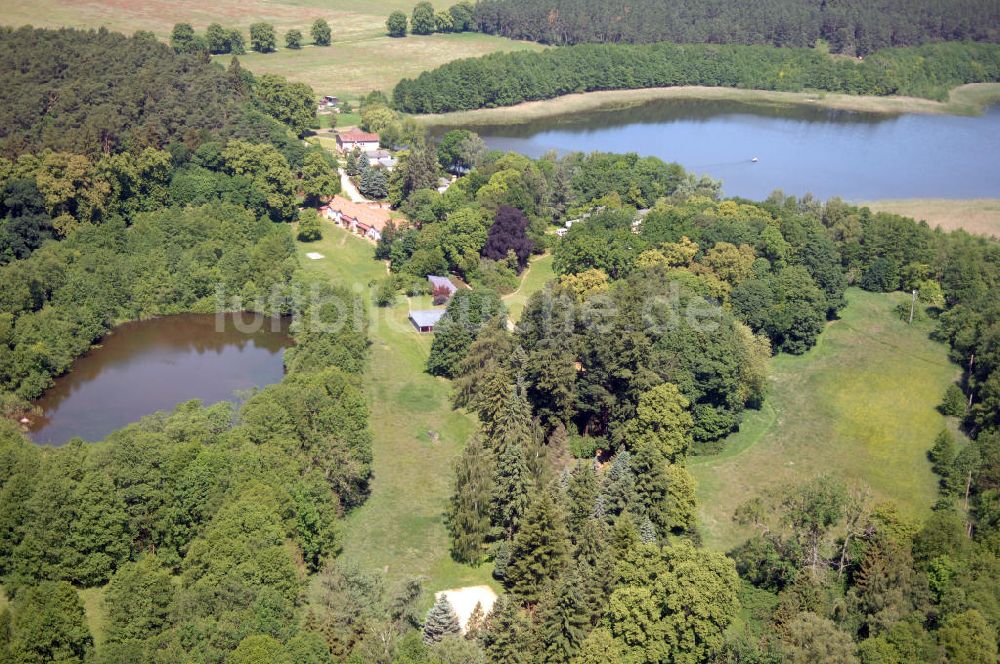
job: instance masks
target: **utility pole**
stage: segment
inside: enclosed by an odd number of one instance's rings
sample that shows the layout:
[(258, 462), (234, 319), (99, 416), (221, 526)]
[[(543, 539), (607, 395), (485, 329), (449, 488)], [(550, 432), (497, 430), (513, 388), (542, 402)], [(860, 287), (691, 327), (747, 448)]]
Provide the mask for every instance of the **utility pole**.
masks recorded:
[(914, 316), (915, 302), (918, 294), (918, 290), (914, 289), (912, 292), (911, 308), (909, 318), (909, 323), (907, 324), (912, 324), (913, 316)]

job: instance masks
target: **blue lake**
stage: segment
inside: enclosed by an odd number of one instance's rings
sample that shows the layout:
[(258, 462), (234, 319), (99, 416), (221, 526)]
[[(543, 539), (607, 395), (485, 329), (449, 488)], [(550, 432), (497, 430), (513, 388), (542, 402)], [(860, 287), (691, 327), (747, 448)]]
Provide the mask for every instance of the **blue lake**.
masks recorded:
[(686, 169), (722, 180), (725, 194), (760, 200), (777, 188), (795, 196), (809, 192), (823, 199), (836, 196), (852, 201), (898, 198), (965, 198), (1000, 197), (1000, 106), (990, 107), (982, 116), (908, 115), (891, 116), (807, 107), (781, 107), (717, 101), (679, 100), (656, 102), (630, 108), (579, 113), (520, 125), (471, 127), (493, 148), (516, 151), (535, 157), (552, 150), (561, 152), (576, 151), (635, 152), (681, 163)]

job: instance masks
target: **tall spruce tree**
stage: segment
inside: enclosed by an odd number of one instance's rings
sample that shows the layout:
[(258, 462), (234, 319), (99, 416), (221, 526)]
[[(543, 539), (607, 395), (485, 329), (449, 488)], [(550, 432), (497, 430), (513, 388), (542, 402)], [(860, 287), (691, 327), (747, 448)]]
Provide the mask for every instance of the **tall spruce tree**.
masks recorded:
[(507, 446), (502, 455), (498, 457), (493, 479), (492, 506), (492, 521), (494, 529), (504, 537), (509, 539), (513, 537), (528, 507), (530, 491), (533, 485), (523, 446), (518, 440)]
[(453, 607), (446, 594), (442, 594), (428, 612), (423, 627), (423, 640), (425, 644), (437, 643), (447, 636), (461, 634), (461, 627), (459, 619)]
[(483, 646), (490, 662), (508, 664), (527, 664), (532, 661), (529, 639), (529, 626), (517, 603), (508, 594), (503, 594), (497, 600), (488, 620), (489, 624), (483, 635)]
[(540, 604), (538, 612), (539, 634), (543, 650), (543, 661), (547, 664), (565, 664), (575, 655), (590, 629), (590, 612), (585, 603), (589, 599), (585, 591), (585, 586), (576, 570), (572, 569), (565, 573), (557, 584), (554, 592)]
[(571, 532), (580, 534), (582, 525), (591, 518), (594, 512), (596, 500), (599, 490), (599, 484), (592, 463), (580, 463), (572, 470), (566, 490), (569, 515), (569, 527)]
[(485, 324), (470, 347), (467, 354), (460, 364), (458, 374), (454, 379), (455, 392), (454, 403), (456, 407), (470, 406), (475, 410), (479, 411), (481, 387), (497, 373), (509, 383), (511, 379), (506, 370), (508, 361), (513, 351), (513, 342), (505, 321), (498, 317)]
[(537, 603), (542, 589), (546, 584), (553, 583), (566, 566), (568, 559), (568, 533), (565, 515), (549, 490), (539, 493), (531, 504), (513, 541), (510, 560), (505, 577), (506, 587), (523, 602), (527, 604)]
[(456, 465), (456, 481), (447, 516), (447, 522), (452, 544), (451, 549), (453, 557), (459, 561), (474, 564), (481, 562), (490, 532), (490, 501), (492, 496), (493, 480), (492, 476), (494, 463), (491, 453), (484, 447), (481, 437), (476, 434), (468, 443)]
[(627, 450), (622, 450), (616, 454), (607, 473), (604, 478), (599, 496), (603, 512), (609, 523), (613, 523), (616, 518), (630, 508), (636, 500), (635, 475), (632, 469), (632, 454)]

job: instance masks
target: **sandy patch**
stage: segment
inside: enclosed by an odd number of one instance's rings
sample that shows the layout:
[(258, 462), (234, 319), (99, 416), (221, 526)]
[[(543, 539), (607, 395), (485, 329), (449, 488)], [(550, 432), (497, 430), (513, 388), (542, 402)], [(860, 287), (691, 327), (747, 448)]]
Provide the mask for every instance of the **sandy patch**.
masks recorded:
[(464, 633), (469, 619), (477, 603), (481, 604), (484, 615), (489, 613), (498, 597), (495, 591), (487, 585), (481, 585), (445, 590), (435, 593), (436, 600), (445, 595), (458, 615), (461, 626)]

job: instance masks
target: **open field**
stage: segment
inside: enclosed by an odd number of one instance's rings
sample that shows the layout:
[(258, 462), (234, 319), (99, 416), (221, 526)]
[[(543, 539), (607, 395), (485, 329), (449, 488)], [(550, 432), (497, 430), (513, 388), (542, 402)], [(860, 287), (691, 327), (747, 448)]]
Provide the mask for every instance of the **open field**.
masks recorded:
[(572, 94), (543, 101), (526, 102), (514, 106), (430, 115), (414, 116), (428, 125), (443, 126), (509, 124), (519, 124), (552, 117), (598, 110), (623, 109), (655, 101), (689, 99), (728, 100), (755, 104), (784, 106), (791, 105), (814, 106), (851, 111), (892, 114), (911, 113), (924, 113), (979, 114), (986, 105), (1000, 100), (1000, 84), (969, 84), (952, 90), (949, 102), (938, 102), (922, 98), (862, 96), (817, 92), (796, 93), (699, 86), (688, 86), (600, 91)]
[[(459, 58), (479, 56), (498, 51), (537, 50), (543, 47), (531, 42), (522, 42), (476, 33), (457, 33), (414, 36), (398, 39), (384, 36), (384, 26), (364, 35), (345, 38), (339, 37), (334, 24), (334, 41), (331, 47), (307, 47), (297, 51), (284, 49), (268, 54), (249, 53), (239, 57), (240, 63), (255, 74), (276, 73), (294, 81), (300, 81), (311, 85), (317, 94), (331, 94), (354, 99), (377, 89), (389, 94), (397, 82), (405, 77), (415, 77), (424, 71)], [(231, 56), (217, 56), (216, 60), (227, 66)]]
[[(385, 569), (392, 580), (423, 575), (428, 591), (492, 583), (489, 566), (476, 568), (452, 562), (442, 515), (452, 488), (452, 463), (476, 425), (472, 416), (451, 409), (450, 382), (423, 372), (432, 337), (418, 334), (407, 320), (408, 307), (404, 298), (391, 309), (377, 309), (367, 297), (372, 318), (372, 364), (365, 381), (371, 400), (371, 424), (374, 436), (374, 472), (372, 492), (365, 504), (350, 515), (343, 526), (343, 559), (370, 569)], [(372, 259), (373, 245), (331, 224), (324, 224), (324, 239), (299, 246), (303, 264), (308, 274), (356, 289), (368, 296), (368, 281), (385, 277), (385, 265)], [(326, 258), (314, 261), (303, 258), (306, 252), (321, 252)]]
[[(317, 18), (324, 18), (330, 22), (335, 37), (343, 38), (384, 31), (384, 22), (390, 11), (399, 10), (409, 13), (416, 2), (409, 0), (251, 0), (215, 0), (208, 2), (189, 0), (4, 0), (2, 22), (8, 25), (32, 24), (36, 27), (60, 27), (64, 26), (94, 28), (102, 27), (127, 33), (139, 30), (151, 31), (165, 40), (175, 23), (188, 22), (201, 32), (210, 22), (218, 22), (227, 27), (237, 27), (246, 32), (250, 24), (259, 21), (271, 22), (277, 29), (300, 28), (306, 36), (310, 23)], [(449, 3), (442, 0), (432, 0), (437, 9), (448, 7)]]
[(766, 488), (832, 473), (849, 481), (867, 483), (876, 499), (892, 499), (906, 517), (919, 518), (928, 512), (936, 497), (936, 483), (925, 454), (947, 421), (936, 410), (945, 389), (959, 372), (947, 359), (945, 346), (928, 339), (931, 321), (908, 326), (894, 315), (893, 306), (906, 298), (900, 293), (884, 296), (850, 288), (841, 320), (830, 323), (815, 348), (803, 356), (779, 355), (772, 360), (769, 392), (764, 408), (747, 414), (740, 432), (729, 437), (722, 454), (691, 458), (689, 465), (697, 478), (701, 525), (708, 545), (724, 551), (740, 541), (747, 534), (730, 520), (737, 505)]
[(901, 199), (897, 200), (884, 200), (862, 203), (875, 211), (883, 211), (927, 221), (929, 225), (947, 230), (963, 229), (970, 233), (983, 235), (1000, 237), (1000, 199), (967, 199), (963, 200), (941, 199)]
[[(276, 26), (279, 47), (284, 45), (284, 32), (291, 28), (300, 28), (306, 40), (304, 48), (297, 50), (280, 49), (270, 54), (248, 53), (240, 57), (241, 63), (254, 73), (276, 73), (311, 85), (317, 94), (330, 94), (353, 99), (376, 89), (389, 93), (400, 78), (413, 76), (457, 58), (478, 56), (497, 51), (541, 49), (540, 45), (474, 33), (417, 36), (395, 39), (385, 36), (385, 20), (390, 12), (397, 9), (409, 14), (416, 0), (217, 0), (209, 3), (192, 0), (80, 0), (10, 0), (4, 2), (0, 24), (16, 26), (97, 28), (102, 27), (130, 34), (137, 30), (151, 31), (165, 41), (176, 22), (188, 22), (200, 33), (212, 22), (241, 29), (249, 45), (248, 27), (252, 22), (265, 21)], [(325, 18), (333, 29), (333, 44), (329, 47), (309, 46), (309, 27), (316, 18)], [(437, 10), (454, 4), (447, 0), (433, 0)], [(229, 65), (230, 55), (215, 57), (222, 65)]]

